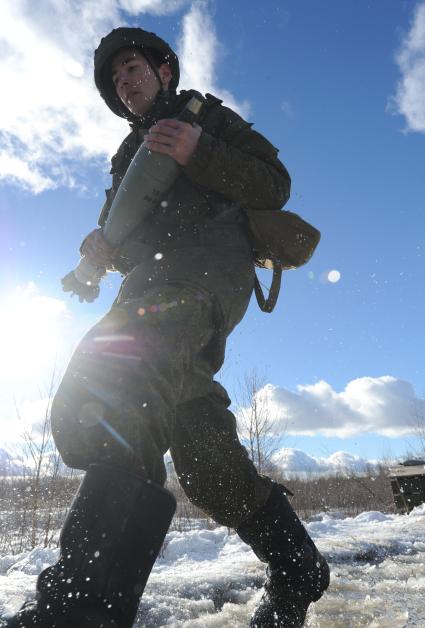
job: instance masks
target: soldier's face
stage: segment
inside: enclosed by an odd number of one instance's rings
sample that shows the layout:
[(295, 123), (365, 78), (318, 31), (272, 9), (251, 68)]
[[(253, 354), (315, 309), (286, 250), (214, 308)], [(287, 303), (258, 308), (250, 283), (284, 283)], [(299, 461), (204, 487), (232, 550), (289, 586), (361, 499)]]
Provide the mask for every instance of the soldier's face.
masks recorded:
[[(151, 67), (145, 58), (138, 50), (131, 48), (126, 48), (118, 52), (113, 59), (112, 64), (112, 79), (118, 96), (127, 109), (132, 113), (140, 116), (147, 112), (161, 87), (156, 76)], [(158, 70), (163, 84), (166, 90), (171, 79), (171, 72), (168, 64), (163, 64)]]

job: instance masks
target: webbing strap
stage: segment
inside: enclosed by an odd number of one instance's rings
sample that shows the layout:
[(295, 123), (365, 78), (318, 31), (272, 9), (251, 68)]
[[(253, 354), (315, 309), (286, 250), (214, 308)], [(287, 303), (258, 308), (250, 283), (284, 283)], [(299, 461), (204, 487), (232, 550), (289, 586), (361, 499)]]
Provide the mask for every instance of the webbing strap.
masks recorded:
[(275, 306), (279, 295), (281, 283), (282, 268), (273, 268), (273, 275), (272, 280), (267, 299), (265, 297), (259, 281), (257, 276), (255, 276), (255, 282), (254, 289), (258, 304), (261, 310), (267, 313), (271, 313)]

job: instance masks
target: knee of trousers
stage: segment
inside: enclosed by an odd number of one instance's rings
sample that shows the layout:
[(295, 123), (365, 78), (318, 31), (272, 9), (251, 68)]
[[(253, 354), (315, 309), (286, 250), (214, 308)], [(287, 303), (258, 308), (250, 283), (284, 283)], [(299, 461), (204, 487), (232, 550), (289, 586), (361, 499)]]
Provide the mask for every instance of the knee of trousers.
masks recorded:
[[(114, 465), (132, 472), (142, 474), (148, 479), (160, 486), (164, 486), (166, 479), (166, 471), (163, 457), (163, 453), (148, 427), (144, 427), (136, 417), (122, 414), (120, 418), (120, 423), (126, 423), (126, 429), (121, 429), (119, 425), (114, 426), (106, 421), (87, 423), (80, 421), (78, 412), (74, 412), (73, 404), (65, 404), (63, 399), (59, 393), (55, 398), (52, 405), (52, 430), (54, 441), (63, 461), (68, 467), (86, 471), (91, 464), (102, 463)], [(129, 429), (132, 422), (134, 423), (133, 437), (129, 436)]]
[[(167, 417), (168, 413), (164, 410), (160, 421), (157, 414), (137, 407), (117, 394), (114, 403), (109, 403), (101, 393), (97, 391), (92, 380), (86, 387), (79, 378), (73, 377), (73, 370), (69, 369), (62, 381), (52, 403), (51, 416), (52, 434), (57, 448), (65, 464), (72, 468), (86, 470), (90, 464), (103, 462), (117, 465), (136, 472), (141, 472), (149, 479), (160, 485), (164, 484), (166, 477), (163, 455), (169, 446), (169, 434), (172, 430)], [(113, 392), (113, 386), (104, 385), (106, 392)], [(158, 408), (159, 415), (160, 404), (153, 404), (149, 406)]]
[[(56, 445), (67, 465), (84, 470), (91, 463), (105, 461), (144, 471), (149, 478), (162, 485), (165, 479), (162, 457), (169, 447), (174, 422), (176, 401), (182, 388), (185, 354), (191, 352), (192, 336), (186, 341), (181, 334), (176, 333), (176, 326), (180, 329), (187, 312), (180, 312), (178, 306), (142, 315), (139, 301), (115, 308), (87, 333), (74, 353), (54, 400), (52, 408), (52, 426)], [(198, 311), (198, 319), (203, 318)]]
[(214, 395), (201, 398), (177, 406), (176, 425), (171, 448), (171, 452), (178, 479), (189, 500), (207, 514), (219, 524), (234, 528), (260, 508), (268, 499), (272, 485), (270, 479), (259, 474), (238, 438), (236, 428), (236, 420), (232, 412), (227, 409), (222, 400), (218, 400)]

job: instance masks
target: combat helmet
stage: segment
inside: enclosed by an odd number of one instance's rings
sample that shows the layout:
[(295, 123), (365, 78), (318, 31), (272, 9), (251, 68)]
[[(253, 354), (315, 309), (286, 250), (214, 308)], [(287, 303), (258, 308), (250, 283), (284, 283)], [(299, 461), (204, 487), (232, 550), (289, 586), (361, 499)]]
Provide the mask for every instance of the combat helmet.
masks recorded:
[(95, 83), (100, 94), (109, 108), (118, 116), (133, 120), (135, 116), (128, 110), (118, 97), (111, 76), (111, 59), (120, 49), (134, 46), (140, 49), (155, 73), (159, 79), (156, 63), (157, 59), (169, 64), (173, 75), (167, 90), (174, 92), (178, 86), (180, 74), (178, 57), (168, 44), (154, 33), (149, 32), (140, 28), (120, 27), (113, 30), (102, 39), (94, 54), (94, 75)]

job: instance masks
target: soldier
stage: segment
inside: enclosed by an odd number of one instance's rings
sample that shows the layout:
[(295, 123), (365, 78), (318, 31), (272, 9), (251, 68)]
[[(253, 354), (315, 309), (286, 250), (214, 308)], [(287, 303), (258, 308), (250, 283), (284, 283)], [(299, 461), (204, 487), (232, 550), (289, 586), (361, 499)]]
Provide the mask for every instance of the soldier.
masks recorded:
[[(87, 236), (80, 250), (94, 263), (113, 267), (125, 276), (118, 297), (107, 315), (87, 333), (72, 358), (51, 407), (54, 439), (66, 465), (86, 472), (61, 532), (59, 562), (40, 573), (36, 598), (3, 624), (9, 628), (40, 626), (44, 628), (131, 628), (139, 601), (175, 510), (175, 497), (163, 488), (166, 478), (163, 456), (169, 448), (179, 480), (189, 499), (220, 524), (232, 527), (268, 567), (268, 576), (262, 601), (251, 619), (252, 628), (302, 626), (310, 603), (319, 599), (329, 584), (329, 568), (288, 502), (286, 488), (258, 474), (237, 437), (235, 416), (228, 409), (230, 398), (214, 376), (223, 363), (226, 338), (245, 314), (254, 284), (253, 255), (243, 210), (279, 209), (289, 199), (290, 177), (277, 156), (277, 150), (245, 121), (213, 96), (206, 94), (199, 125), (175, 119), (194, 92), (176, 92), (179, 80), (179, 60), (168, 44), (154, 34), (138, 28), (117, 28), (103, 39), (95, 53), (95, 83), (106, 104), (116, 115), (129, 119), (131, 130), (112, 159), (112, 185), (99, 219), (100, 227)], [(115, 251), (101, 235), (111, 202), (135, 152), (143, 141), (150, 150), (169, 155), (181, 166), (178, 179), (149, 218)]]

